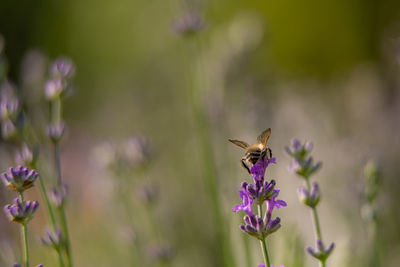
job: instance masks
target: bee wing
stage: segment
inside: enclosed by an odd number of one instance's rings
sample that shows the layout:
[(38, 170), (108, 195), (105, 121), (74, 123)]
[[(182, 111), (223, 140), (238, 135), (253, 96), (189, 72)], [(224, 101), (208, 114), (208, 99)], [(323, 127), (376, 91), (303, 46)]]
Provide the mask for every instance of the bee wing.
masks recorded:
[(249, 147), (249, 144), (243, 141), (236, 140), (230, 139), (229, 140), (229, 141), (238, 146), (244, 148), (242, 149), (247, 149), (245, 148)]
[(257, 137), (257, 141), (265, 145), (266, 145), (269, 138), (271, 134), (271, 128), (269, 128), (265, 130)]

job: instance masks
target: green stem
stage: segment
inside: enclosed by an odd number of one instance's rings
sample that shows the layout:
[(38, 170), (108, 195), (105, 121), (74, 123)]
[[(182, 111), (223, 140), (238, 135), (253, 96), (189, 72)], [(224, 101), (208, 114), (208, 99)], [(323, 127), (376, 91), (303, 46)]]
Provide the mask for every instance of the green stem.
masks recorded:
[(54, 230), (56, 225), (56, 222), (53, 210), (49, 201), (46, 191), (45, 187), (44, 182), (41, 176), (39, 178), (38, 176), (39, 188), (40, 192), (44, 201), (47, 213), (48, 214), (52, 229)]
[[(320, 239), (322, 242), (322, 235), (321, 233), (319, 219), (318, 214), (316, 208), (317, 207), (312, 207), (312, 216), (314, 227), (314, 231), (316, 238)], [(306, 183), (307, 191), (310, 192), (311, 188), (310, 182), (308, 177), (305, 179)]]
[(188, 78), (190, 93), (190, 102), (194, 118), (197, 136), (200, 142), (200, 150), (202, 155), (204, 166), (204, 171), (205, 181), (211, 204), (217, 236), (218, 247), (220, 251), (219, 253), (222, 257), (220, 265), (223, 266), (230, 267), (234, 266), (233, 256), (230, 245), (229, 238), (227, 231), (228, 227), (224, 219), (220, 201), (219, 199), (218, 186), (216, 179), (217, 174), (214, 157), (212, 149), (208, 122), (201, 101), (198, 97), (202, 85), (200, 83), (201, 79), (196, 76), (196, 63), (195, 58), (199, 51), (198, 46), (200, 41), (196, 40), (189, 44), (189, 55), (190, 61), (188, 69)]
[[(265, 238), (264, 234), (262, 234), (262, 239), (261, 237), (260, 242), (263, 254), (265, 265), (268, 267), (270, 266), (270, 262), (268, 254), (268, 250), (267, 250)], [(258, 207), (258, 215), (261, 219), (263, 215), (262, 212), (262, 204), (259, 204)]]
[[(61, 218), (61, 225), (63, 233), (63, 235), (65, 239), (65, 250), (67, 261), (67, 265), (68, 267), (72, 267), (73, 265), (71, 252), (71, 248), (69, 234), (67, 223), (66, 214), (65, 215), (64, 205), (59, 206), (59, 211)], [(62, 185), (61, 166), (60, 156), (59, 145), (56, 141), (53, 146), (54, 150), (54, 156), (55, 172), (56, 170), (58, 188), (60, 189)]]
[[(22, 225), (22, 238), (24, 250), (24, 263), (25, 267), (29, 267), (29, 255), (28, 238), (28, 234), (27, 225), (28, 224), (24, 223)], [(24, 199), (23, 192), (19, 192), (19, 198), (23, 206), (24, 204), (25, 206), (24, 201), (25, 203)]]
[[(318, 214), (316, 208), (317, 207), (312, 207), (311, 210), (312, 217), (314, 228), (314, 233), (316, 238), (321, 240), (322, 242), (322, 236), (321, 231)], [(311, 190), (311, 185), (308, 177), (305, 178), (307, 190), (309, 193)], [(324, 267), (326, 266), (325, 261), (321, 261), (320, 259), (319, 265), (320, 267)]]
[(60, 214), (61, 218), (61, 225), (65, 240), (65, 250), (67, 261), (67, 265), (68, 267), (72, 267), (73, 266), (71, 252), (71, 248), (70, 243), (69, 234), (66, 217), (63, 205), (61, 205), (59, 209)]
[(56, 249), (58, 255), (60, 267), (65, 267), (65, 263), (63, 257), (61, 249), (57, 248), (59, 249)]

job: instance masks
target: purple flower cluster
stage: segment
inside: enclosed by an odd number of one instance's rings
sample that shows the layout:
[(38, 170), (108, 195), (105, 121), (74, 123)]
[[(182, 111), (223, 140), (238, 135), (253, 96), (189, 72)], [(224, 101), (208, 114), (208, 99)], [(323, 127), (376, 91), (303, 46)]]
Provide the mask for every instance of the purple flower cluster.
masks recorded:
[(315, 258), (321, 261), (321, 262), (325, 262), (333, 250), (334, 248), (334, 243), (331, 243), (326, 249), (321, 239), (317, 237), (316, 242), (316, 249), (314, 250), (313, 248), (309, 247), (307, 248), (307, 252)]
[(12, 221), (22, 224), (27, 224), (33, 217), (33, 216), (39, 205), (40, 204), (36, 201), (22, 201), (18, 198), (14, 198), (14, 204), (10, 205), (6, 205), (4, 208), (4, 212), (11, 222)]
[(303, 144), (297, 139), (293, 138), (290, 146), (285, 147), (285, 151), (292, 159), (292, 163), (288, 166), (289, 171), (293, 172), (304, 178), (308, 178), (313, 174), (321, 167), (322, 163), (320, 162), (314, 163), (313, 157), (309, 156), (314, 145), (310, 142)]
[[(275, 188), (276, 183), (273, 179), (269, 182), (264, 180), (265, 171), (269, 164), (276, 162), (276, 158), (269, 159), (266, 157), (258, 160), (254, 165), (250, 167), (250, 176), (253, 178), (254, 184), (249, 184), (245, 182), (242, 183), (242, 189), (238, 191), (241, 199), (242, 203), (235, 205), (232, 210), (235, 212), (242, 210), (247, 214), (244, 217), (244, 222), (245, 224), (240, 227), (243, 231), (256, 238), (261, 239), (276, 231), (280, 228), (280, 218), (278, 217), (272, 220), (272, 212), (275, 207), (278, 209), (287, 205), (285, 201), (281, 200), (277, 200), (280, 190)], [(266, 202), (266, 211), (264, 216), (254, 214), (252, 206), (254, 203), (260, 207)]]
[(44, 92), (45, 94), (45, 98), (50, 101), (54, 101), (60, 98), (68, 91), (70, 79), (74, 76), (75, 72), (75, 67), (71, 59), (67, 58), (60, 57), (51, 64), (49, 72), (51, 77), (46, 83)]
[(13, 168), (9, 168), (8, 171), (0, 175), (5, 185), (9, 188), (14, 191), (21, 192), (32, 187), (35, 180), (37, 179), (38, 175), (34, 170), (30, 170), (26, 167), (22, 166), (20, 166)]
[(67, 186), (64, 184), (63, 184), (58, 188), (60, 189), (54, 188), (50, 189), (47, 194), (50, 202), (56, 207), (61, 207), (64, 203), (68, 192), (67, 190)]
[(64, 244), (64, 240), (61, 231), (58, 229), (53, 230), (55, 231), (46, 230), (45, 236), (41, 238), (41, 241), (44, 245), (52, 247), (57, 250), (59, 250)]

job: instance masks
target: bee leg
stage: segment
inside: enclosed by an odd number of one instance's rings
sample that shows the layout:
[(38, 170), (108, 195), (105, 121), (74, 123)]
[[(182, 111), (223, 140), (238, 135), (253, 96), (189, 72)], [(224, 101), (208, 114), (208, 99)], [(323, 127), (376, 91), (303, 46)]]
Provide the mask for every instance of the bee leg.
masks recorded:
[(244, 159), (241, 159), (242, 166), (247, 170), (249, 174), (251, 173), (250, 170), (246, 164), (245, 165)]
[(272, 158), (272, 151), (269, 147), (268, 150), (270, 158)]

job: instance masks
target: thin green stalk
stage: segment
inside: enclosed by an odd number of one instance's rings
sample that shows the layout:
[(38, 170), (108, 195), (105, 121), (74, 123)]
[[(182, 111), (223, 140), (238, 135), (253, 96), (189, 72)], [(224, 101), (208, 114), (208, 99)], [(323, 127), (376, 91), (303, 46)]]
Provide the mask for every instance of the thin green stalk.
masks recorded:
[(61, 249), (57, 248), (59, 249), (56, 249), (58, 255), (60, 267), (65, 267), (65, 263), (63, 257)]
[[(264, 234), (262, 234), (262, 238), (260, 240), (261, 247), (263, 254), (265, 265), (268, 267), (270, 266), (270, 262), (268, 254), (268, 250), (267, 250), (265, 238)], [(263, 215), (262, 210), (262, 204), (259, 204), (258, 207), (258, 215), (261, 219)]]
[(228, 228), (225, 222), (218, 193), (218, 185), (216, 179), (217, 174), (214, 157), (211, 145), (211, 141), (208, 122), (202, 106), (198, 97), (201, 85), (195, 74), (196, 70), (195, 60), (194, 59), (198, 53), (198, 40), (189, 40), (193, 42), (189, 44), (189, 57), (190, 61), (188, 69), (188, 78), (190, 93), (190, 101), (194, 118), (197, 136), (200, 142), (200, 150), (202, 155), (204, 166), (204, 173), (207, 189), (211, 202), (211, 206), (214, 217), (217, 235), (217, 239), (222, 260), (221, 265), (224, 266), (230, 267), (234, 266), (233, 256), (231, 249), (227, 231)]
[(65, 250), (67, 261), (67, 265), (68, 267), (72, 267), (73, 266), (71, 253), (70, 244), (69, 234), (68, 230), (66, 217), (63, 205), (61, 205), (59, 209), (61, 220), (61, 225), (65, 240)]
[[(28, 224), (24, 223), (22, 225), (22, 239), (24, 250), (24, 263), (25, 267), (29, 267), (29, 253), (28, 240), (28, 236), (27, 225)], [(24, 199), (23, 192), (19, 192), (19, 198), (22, 204), (24, 205)]]
[[(321, 239), (322, 241), (322, 237), (320, 227), (319, 219), (318, 214), (316, 208), (317, 207), (312, 207), (312, 215), (314, 227), (314, 231), (316, 238)], [(305, 178), (307, 190), (309, 193), (311, 189), (310, 181), (309, 183), (309, 178)]]
[[(59, 211), (61, 219), (61, 226), (65, 240), (65, 250), (67, 261), (67, 265), (68, 267), (72, 267), (73, 265), (71, 252), (71, 248), (69, 234), (67, 223), (66, 214), (65, 215), (64, 205), (59, 206)], [(57, 178), (58, 187), (60, 188), (62, 186), (61, 167), (60, 154), (59, 149), (59, 145), (56, 141), (53, 146), (54, 150), (54, 161)]]
[[(322, 242), (322, 237), (318, 214), (316, 208), (317, 207), (311, 207), (311, 211), (314, 228), (315, 237), (318, 239), (320, 239)], [(310, 182), (308, 177), (305, 177), (307, 191), (310, 192), (311, 188)], [(320, 267), (324, 267), (326, 266), (325, 261), (321, 261), (320, 259), (319, 265)]]

